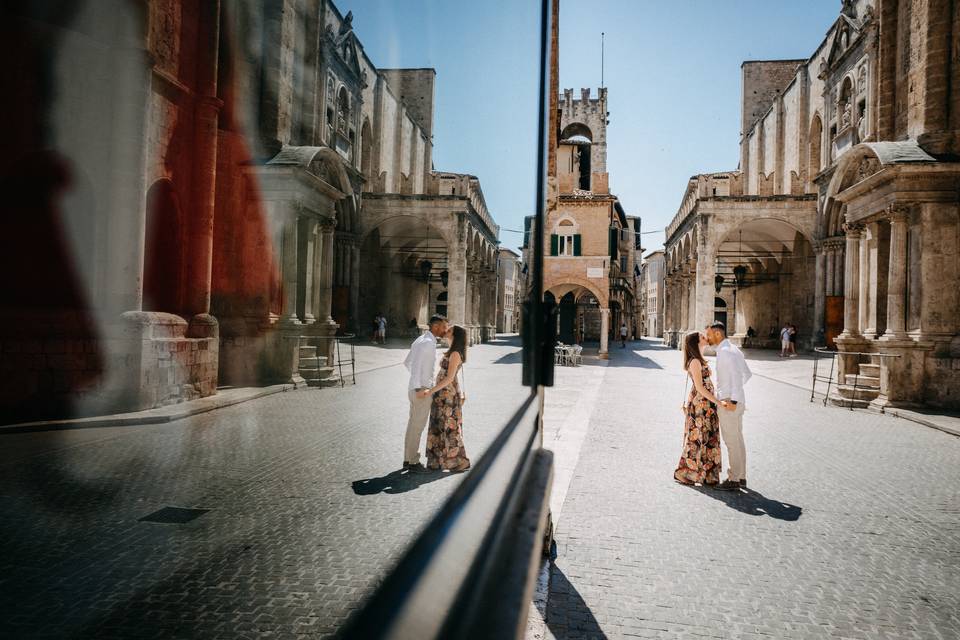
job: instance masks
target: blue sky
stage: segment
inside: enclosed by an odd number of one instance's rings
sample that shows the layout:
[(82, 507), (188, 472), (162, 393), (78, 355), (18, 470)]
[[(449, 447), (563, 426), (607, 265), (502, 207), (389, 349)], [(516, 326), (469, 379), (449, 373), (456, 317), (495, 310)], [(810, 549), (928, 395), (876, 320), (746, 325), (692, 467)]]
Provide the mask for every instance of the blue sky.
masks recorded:
[[(740, 65), (744, 59), (808, 58), (839, 13), (840, 0), (679, 0), (672, 2), (649, 0), (561, 0), (560, 35), (560, 75), (562, 88), (598, 87), (600, 83), (600, 33), (606, 32), (605, 83), (609, 91), (608, 166), (611, 186), (629, 214), (642, 216), (644, 230), (662, 229), (675, 214), (688, 178), (695, 173), (735, 169), (738, 161)], [(480, 178), (490, 211), (501, 226), (501, 244), (515, 249), (522, 238), (506, 230), (522, 228), (522, 217), (532, 212), (535, 170), (538, 2), (514, 0), (455, 2), (448, 0), (338, 0), (339, 9), (354, 12), (354, 27), (372, 61), (380, 67), (433, 67), (437, 70), (434, 165), (437, 169), (475, 174)], [(645, 245), (652, 250), (662, 244), (663, 235), (647, 235)]]

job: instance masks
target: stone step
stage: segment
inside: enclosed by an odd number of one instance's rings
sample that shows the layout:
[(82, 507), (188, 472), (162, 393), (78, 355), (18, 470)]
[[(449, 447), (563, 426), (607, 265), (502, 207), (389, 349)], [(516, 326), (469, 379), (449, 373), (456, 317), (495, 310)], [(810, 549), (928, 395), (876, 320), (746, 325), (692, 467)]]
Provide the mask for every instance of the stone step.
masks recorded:
[(864, 375), (847, 374), (845, 377), (845, 381), (846, 385), (851, 386), (855, 385), (859, 388), (880, 389), (880, 378)]
[(869, 388), (857, 387), (850, 385), (837, 385), (838, 393), (845, 399), (850, 400), (870, 402), (879, 396), (879, 388), (873, 389)]
[(859, 364), (859, 371), (862, 376), (874, 377), (879, 379), (880, 375), (880, 364)]
[(317, 348), (316, 346), (306, 345), (301, 345), (299, 348), (300, 356), (301, 358), (315, 356)]
[(834, 396), (829, 397), (829, 403), (833, 406), (845, 408), (850, 408), (852, 403), (852, 408), (864, 409), (869, 408), (870, 402), (866, 400), (852, 400)]
[(325, 387), (336, 386), (340, 384), (340, 380), (339, 376), (335, 371), (334, 367), (322, 367), (311, 373), (310, 377), (304, 376), (307, 382), (308, 386), (321, 387)]

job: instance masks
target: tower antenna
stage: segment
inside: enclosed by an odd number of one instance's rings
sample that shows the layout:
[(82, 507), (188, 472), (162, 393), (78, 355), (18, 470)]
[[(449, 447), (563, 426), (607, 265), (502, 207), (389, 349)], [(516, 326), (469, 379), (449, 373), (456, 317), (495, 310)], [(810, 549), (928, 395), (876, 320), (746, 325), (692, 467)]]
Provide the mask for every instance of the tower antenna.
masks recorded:
[(605, 36), (604, 32), (601, 32), (601, 88), (605, 87), (604, 86), (604, 40)]

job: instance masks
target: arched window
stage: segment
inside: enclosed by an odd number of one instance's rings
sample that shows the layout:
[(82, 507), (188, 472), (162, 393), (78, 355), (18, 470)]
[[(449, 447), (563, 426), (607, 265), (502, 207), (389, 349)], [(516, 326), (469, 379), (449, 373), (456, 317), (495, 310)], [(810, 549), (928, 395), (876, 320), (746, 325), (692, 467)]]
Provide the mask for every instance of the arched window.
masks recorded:
[(823, 127), (819, 115), (815, 115), (811, 124), (810, 128), (808, 144), (808, 180), (812, 182), (812, 179), (821, 171), (821, 150), (823, 131)]
[(579, 226), (573, 219), (565, 217), (558, 222), (551, 237), (551, 255), (573, 257), (581, 255), (581, 236), (579, 232)]

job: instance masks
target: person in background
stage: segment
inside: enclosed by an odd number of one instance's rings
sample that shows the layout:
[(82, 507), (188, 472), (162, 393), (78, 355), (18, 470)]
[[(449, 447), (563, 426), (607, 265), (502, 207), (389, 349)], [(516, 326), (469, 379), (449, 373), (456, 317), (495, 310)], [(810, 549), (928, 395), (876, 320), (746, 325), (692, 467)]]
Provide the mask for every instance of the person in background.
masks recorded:
[(791, 328), (788, 323), (785, 322), (779, 333), (781, 346), (780, 357), (787, 357), (790, 352), (790, 338)]
[(621, 348), (625, 348), (628, 334), (628, 328), (625, 322), (626, 321), (622, 321), (620, 329)]
[(796, 342), (798, 330), (796, 325), (790, 324), (789, 343), (789, 357), (797, 357), (796, 346)]

